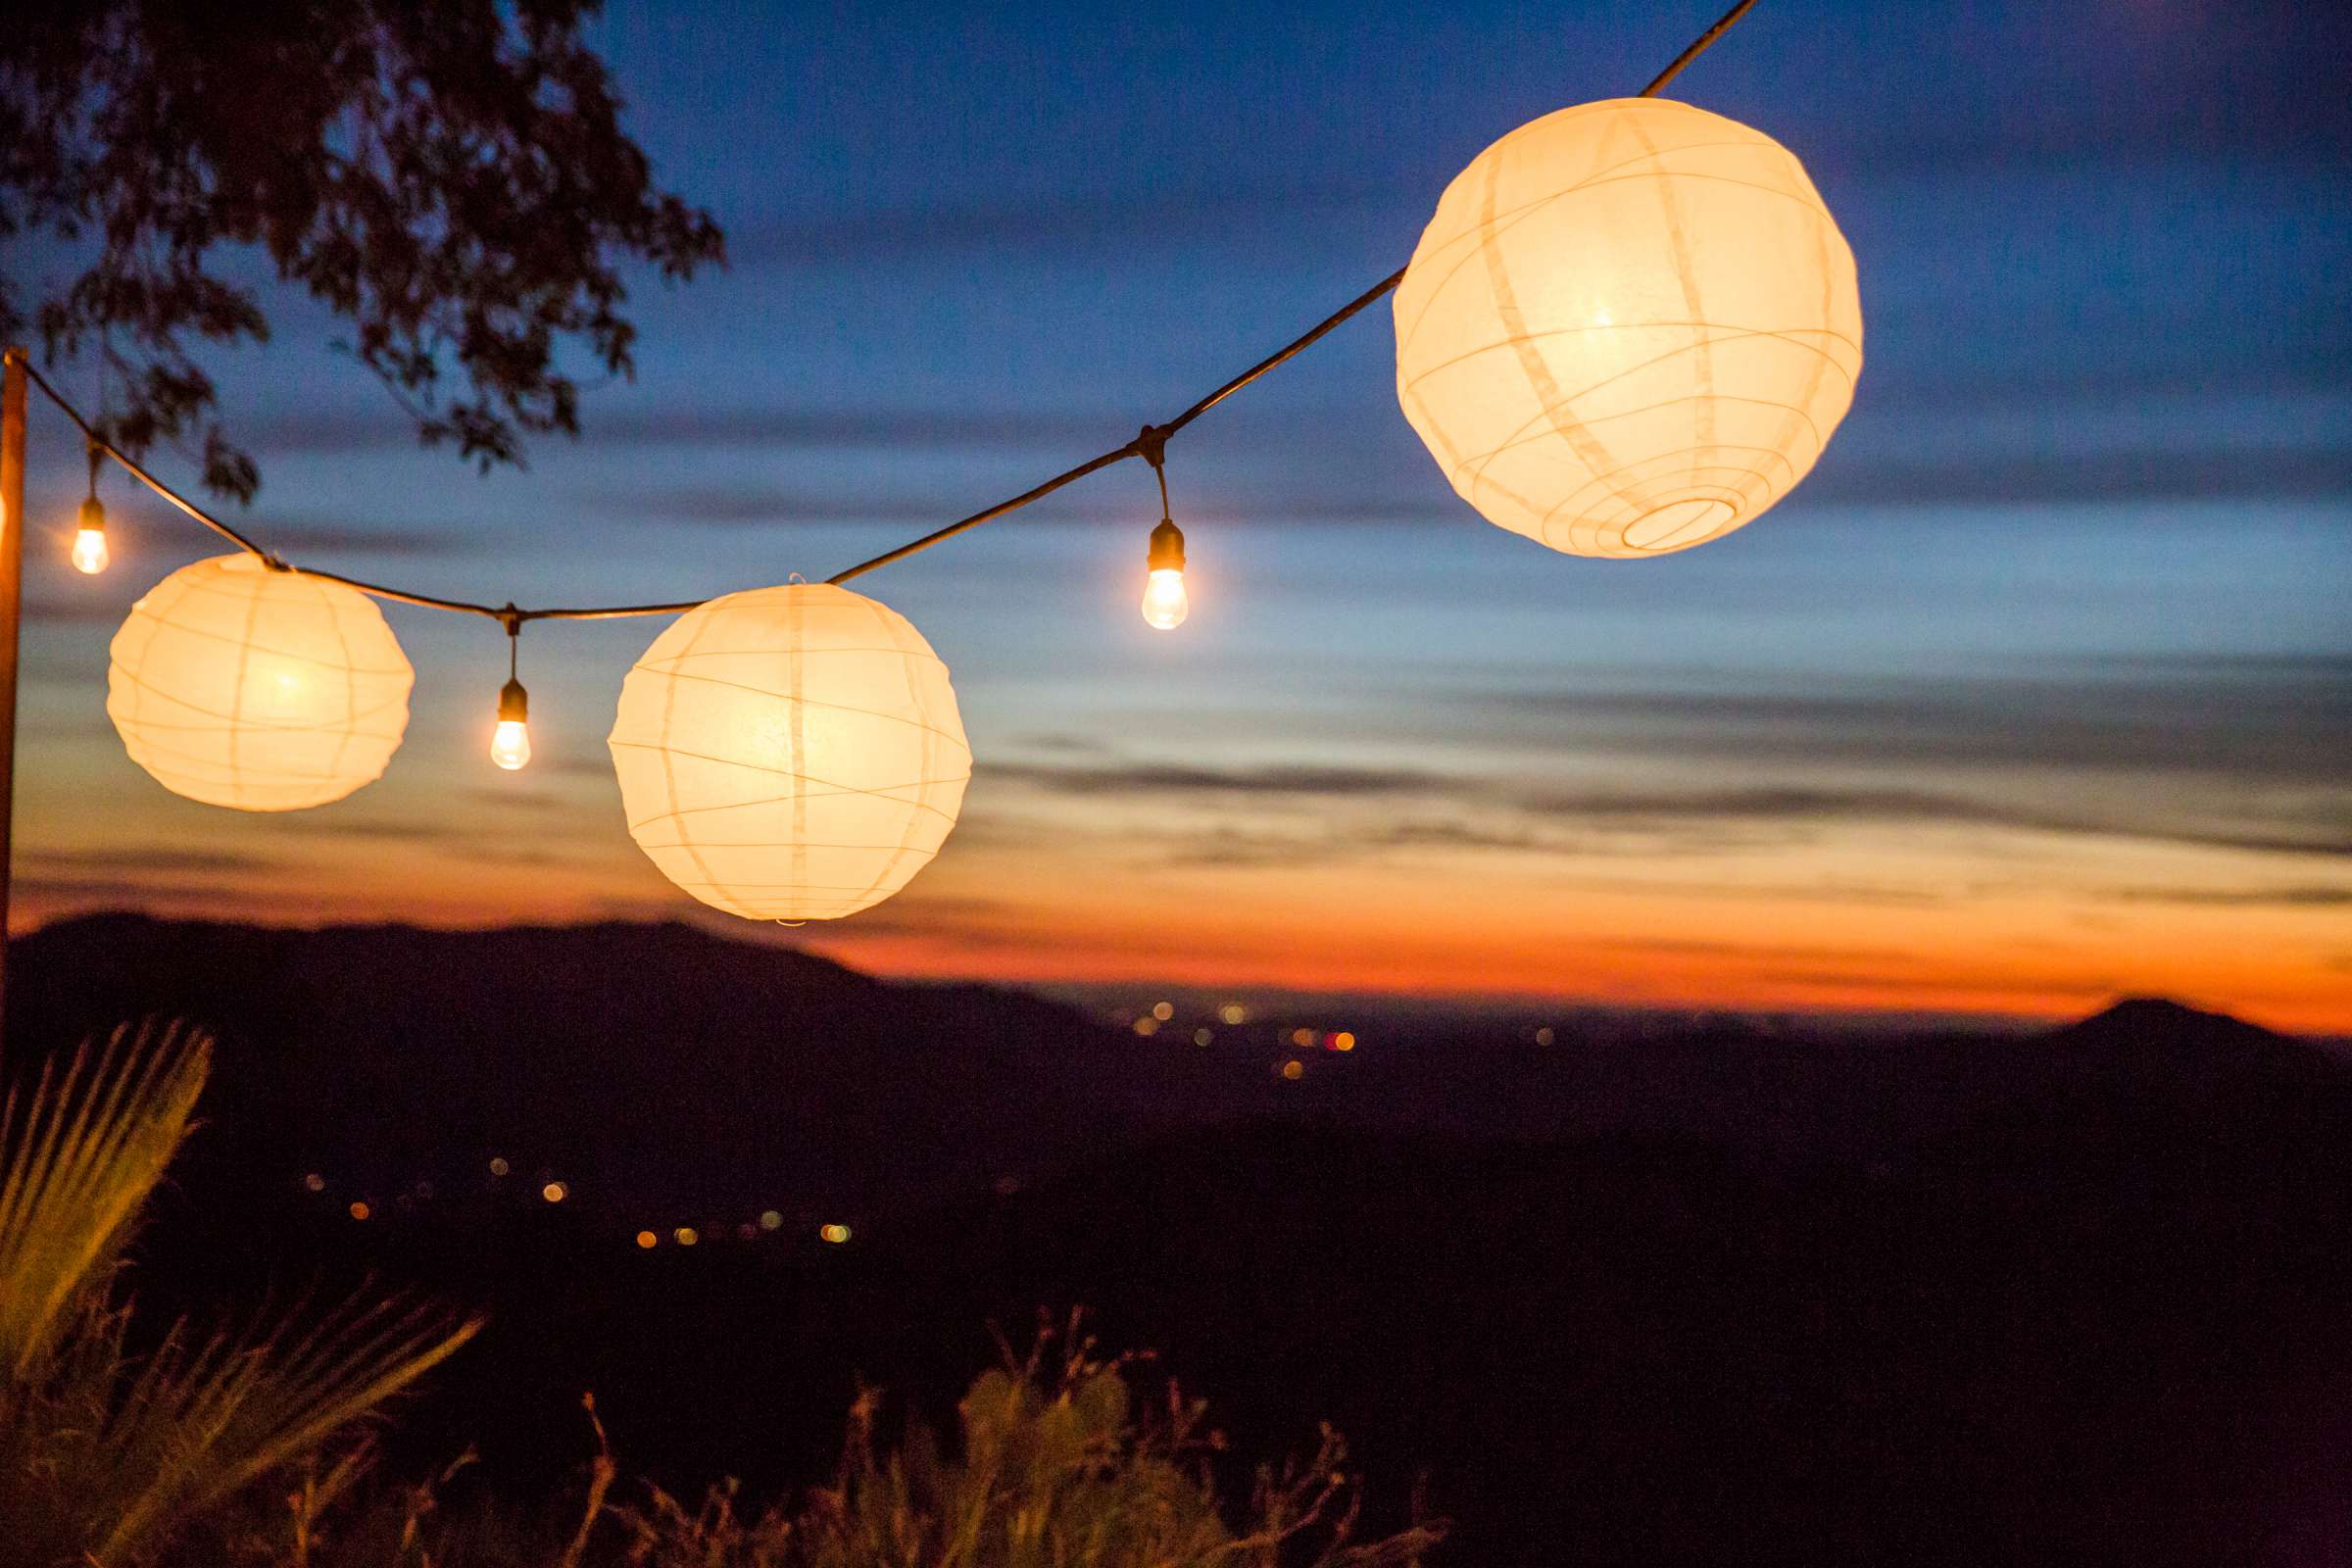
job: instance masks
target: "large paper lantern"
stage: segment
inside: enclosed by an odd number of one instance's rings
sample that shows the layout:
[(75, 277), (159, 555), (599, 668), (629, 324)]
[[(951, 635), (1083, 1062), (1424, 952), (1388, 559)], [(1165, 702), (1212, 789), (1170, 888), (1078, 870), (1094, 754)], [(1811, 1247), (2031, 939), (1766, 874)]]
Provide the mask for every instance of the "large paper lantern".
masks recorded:
[(131, 759), (169, 789), (199, 802), (252, 811), (295, 810), (336, 801), (380, 776), (404, 734), (414, 670), (372, 600), (351, 588), (295, 571), (277, 571), (243, 552), (194, 563), (172, 573), (136, 603), (112, 642), (107, 710)]
[(795, 921), (844, 916), (891, 897), (934, 857), (956, 822), (972, 762), (947, 668), (919, 632), (892, 609), (838, 586), (799, 583), (725, 595), (687, 612), (659, 636), (624, 678), (610, 744), (631, 835), (665, 876), (701, 902), (746, 918)]
[(1491, 521), (1566, 553), (1625, 559), (1672, 553), (1717, 538), (1761, 514), (1806, 475), (1849, 405), (1862, 361), (1862, 332), (1852, 253), (1796, 158), (1769, 137), (1730, 120), (1667, 99), (1627, 99), (1572, 107), (1528, 123), (1488, 148), (1446, 188), (1395, 295), (1398, 392), (1404, 413), (1459, 494)]

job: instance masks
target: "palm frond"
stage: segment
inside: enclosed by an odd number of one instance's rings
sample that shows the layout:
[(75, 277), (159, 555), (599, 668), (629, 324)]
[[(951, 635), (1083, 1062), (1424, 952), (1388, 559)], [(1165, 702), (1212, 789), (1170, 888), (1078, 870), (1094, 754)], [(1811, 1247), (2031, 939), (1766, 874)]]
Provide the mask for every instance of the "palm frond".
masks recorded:
[(88, 1290), (103, 1285), (133, 1230), (137, 1215), (183, 1138), (210, 1065), (210, 1037), (178, 1022), (148, 1023), (115, 1028), (101, 1048), (86, 1039), (60, 1070), (57, 1060), (46, 1061), (31, 1088), (12, 1088), (0, 1113), (0, 1375), (26, 1379), (55, 1354), (60, 1337), (74, 1321), (74, 1305)]
[(129, 1305), (114, 1290), (115, 1272), (142, 1207), (185, 1135), (210, 1064), (210, 1039), (179, 1024), (118, 1028), (101, 1046), (87, 1042), (0, 1103), (0, 1517), (38, 1560), (115, 1564), (148, 1557), (191, 1517), (269, 1472), (304, 1459), (470, 1340), (480, 1324), (419, 1298), (364, 1292), (323, 1312), (301, 1300), (288, 1310), (199, 1335), (182, 1319), (142, 1358), (128, 1349)]
[(332, 1435), (364, 1418), (473, 1337), (481, 1324), (427, 1301), (362, 1293), (313, 1321), (306, 1306), (244, 1332), (220, 1331), (198, 1341), (181, 1324), (122, 1393), (101, 1438), (106, 1450), (125, 1458), (148, 1484), (120, 1504), (99, 1555), (108, 1561), (161, 1524), (218, 1501), (256, 1478), (317, 1449)]

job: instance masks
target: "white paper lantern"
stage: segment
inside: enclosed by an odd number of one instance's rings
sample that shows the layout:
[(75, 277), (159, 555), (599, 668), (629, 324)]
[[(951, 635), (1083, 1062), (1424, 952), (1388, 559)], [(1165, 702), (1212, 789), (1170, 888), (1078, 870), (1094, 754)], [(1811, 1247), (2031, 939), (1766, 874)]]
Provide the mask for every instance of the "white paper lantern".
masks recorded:
[(414, 670), (373, 601), (349, 587), (293, 571), (274, 571), (241, 551), (176, 569), (137, 602), (112, 642), (107, 710), (131, 759), (170, 790), (199, 802), (256, 812), (305, 808), (336, 801), (380, 776), (405, 733)]
[(1398, 392), (1404, 413), (1459, 494), (1491, 521), (1565, 553), (1631, 559), (1679, 551), (1717, 538), (1758, 516), (1806, 475), (1850, 403), (1863, 354), (1853, 257), (1797, 159), (1761, 132), (1683, 103), (1627, 98), (1563, 110), (1524, 125), (1488, 148), (1446, 188), (1395, 295)]
[(698, 900), (745, 918), (798, 921), (845, 916), (896, 894), (935, 856), (955, 824), (972, 762), (947, 668), (909, 621), (878, 602), (830, 584), (793, 584), (726, 595), (688, 612), (658, 638), (625, 676), (610, 743), (630, 833), (664, 875)]

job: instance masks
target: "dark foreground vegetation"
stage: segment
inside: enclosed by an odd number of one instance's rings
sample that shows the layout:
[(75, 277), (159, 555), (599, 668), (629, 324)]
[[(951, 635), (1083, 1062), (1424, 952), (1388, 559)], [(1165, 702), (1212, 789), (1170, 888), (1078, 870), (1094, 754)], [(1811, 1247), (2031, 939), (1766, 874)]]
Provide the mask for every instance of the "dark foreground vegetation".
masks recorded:
[(47, 1060), (0, 1099), (0, 1563), (36, 1568), (226, 1562), (272, 1568), (385, 1568), (461, 1563), (538, 1565), (624, 1562), (698, 1568), (1016, 1568), (1081, 1563), (1109, 1568), (1272, 1568), (1285, 1562), (1357, 1568), (1416, 1562), (1442, 1532), (1424, 1525), (1360, 1544), (1344, 1443), (1326, 1427), (1311, 1458), (1257, 1473), (1244, 1507), (1220, 1508), (1206, 1463), (1223, 1441), (1170, 1383), (1162, 1409), (1133, 1405), (1128, 1363), (1097, 1360), (1092, 1340), (1042, 1329), (1028, 1357), (979, 1377), (961, 1398), (951, 1444), (918, 1419), (900, 1419), (895, 1446), (880, 1439), (877, 1393), (860, 1392), (833, 1482), (757, 1508), (740, 1508), (732, 1480), (710, 1487), (693, 1507), (655, 1485), (622, 1486), (591, 1396), (581, 1400), (599, 1446), (576, 1490), (522, 1506), (477, 1491), (450, 1509), (443, 1494), (475, 1460), (471, 1450), (416, 1485), (384, 1485), (368, 1420), (467, 1342), (480, 1323), (370, 1288), (323, 1309), (307, 1301), (247, 1321), (141, 1323), (122, 1282), (128, 1241), (186, 1132), (210, 1066), (210, 1040), (177, 1024), (120, 1029)]
[(1152, 1375), (1209, 1392), (1227, 1448), (1199, 1455), (1224, 1498), (1250, 1494), (1250, 1455), (1294, 1451), (1328, 1417), (1363, 1456), (1359, 1542), (1410, 1527), (1416, 1506), (1455, 1522), (1433, 1563), (2328, 1563), (2352, 1558), (2352, 1078), (2329, 1049), (2150, 1003), (2037, 1036), (1774, 1036), (1723, 1025), (1636, 1038), (1564, 1027), (1552, 1047), (1480, 1043), (1484, 1023), (1364, 1045), (1286, 1083), (1265, 1041), (1182, 1049), (1102, 1031), (1058, 1007), (994, 992), (896, 987), (672, 928), (434, 937), (396, 931), (291, 934), (89, 921), (24, 943), (17, 1054), (111, 1001), (197, 1012), (225, 1030), (217, 1095), (141, 1249), (140, 1304), (161, 1313), (312, 1280), (408, 1280), (489, 1319), (381, 1433), (379, 1475), (423, 1479), (471, 1446), (479, 1457), (437, 1493), (445, 1519), (495, 1498), (571, 1521), (600, 1450), (578, 1401), (589, 1391), (625, 1465), (682, 1498), (735, 1476), (738, 1517), (799, 1508), (839, 1465), (841, 1411), (881, 1386), (886, 1449), (908, 1415), (951, 1435), (994, 1320), (1020, 1337), (1039, 1309), (1087, 1302), (1103, 1343), (1152, 1349)]

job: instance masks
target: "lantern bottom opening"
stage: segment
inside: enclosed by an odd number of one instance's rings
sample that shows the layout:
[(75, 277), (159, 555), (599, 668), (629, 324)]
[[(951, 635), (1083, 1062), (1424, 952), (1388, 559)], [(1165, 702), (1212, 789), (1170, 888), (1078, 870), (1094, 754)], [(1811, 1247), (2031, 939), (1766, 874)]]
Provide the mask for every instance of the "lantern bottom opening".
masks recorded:
[(1649, 511), (1626, 526), (1622, 536), (1626, 545), (1637, 550), (1650, 552), (1676, 551), (1701, 542), (1727, 529), (1736, 519), (1736, 508), (1721, 499), (1694, 498), (1673, 502)]

